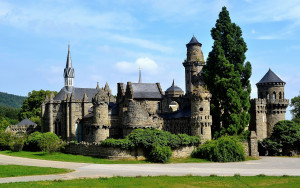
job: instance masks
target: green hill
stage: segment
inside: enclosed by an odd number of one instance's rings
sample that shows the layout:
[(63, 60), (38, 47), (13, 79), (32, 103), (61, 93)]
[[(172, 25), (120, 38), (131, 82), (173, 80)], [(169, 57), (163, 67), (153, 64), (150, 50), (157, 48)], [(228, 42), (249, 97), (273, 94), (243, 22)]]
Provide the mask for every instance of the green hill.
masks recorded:
[(28, 97), (19, 96), (15, 95), (2, 92), (0, 92), (0, 105), (8, 107), (16, 108), (20, 108), (22, 106), (23, 102), (24, 99)]

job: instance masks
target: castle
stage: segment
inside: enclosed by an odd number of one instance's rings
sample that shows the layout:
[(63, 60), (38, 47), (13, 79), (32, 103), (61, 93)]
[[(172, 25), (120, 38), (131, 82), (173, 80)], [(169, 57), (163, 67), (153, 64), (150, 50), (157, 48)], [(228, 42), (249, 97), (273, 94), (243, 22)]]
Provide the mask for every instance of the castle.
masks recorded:
[[(141, 77), (141, 70), (140, 70), (138, 83), (127, 82), (126, 84), (122, 83), (117, 83), (117, 97), (113, 96), (108, 84), (106, 83), (104, 88), (100, 88), (98, 82), (96, 88), (82, 88), (74, 87), (74, 81), (75, 73), (72, 63), (69, 46), (66, 64), (64, 72), (65, 85), (55, 97), (52, 93), (41, 106), (41, 117), (42, 127), (44, 132), (53, 132), (65, 140), (71, 141), (100, 142), (108, 138), (124, 138), (133, 130), (139, 128), (155, 128), (171, 132), (177, 134), (184, 133), (189, 135), (200, 136), (202, 141), (209, 140), (212, 138), (211, 128), (213, 125), (212, 118), (210, 114), (210, 102), (211, 94), (206, 88), (201, 78), (202, 70), (205, 62), (201, 48), (202, 44), (193, 36), (187, 46), (187, 57), (183, 64), (185, 71), (185, 93), (180, 87), (176, 86), (174, 80), (171, 86), (164, 92), (159, 83), (143, 83)], [(251, 120), (248, 129), (256, 132), (258, 140), (260, 140), (270, 135), (274, 125), (277, 121), (285, 119), (286, 108), (288, 105), (288, 100), (284, 98), (284, 87), (285, 83), (275, 74), (270, 69), (267, 74), (257, 83), (258, 91), (258, 99), (251, 99)]]

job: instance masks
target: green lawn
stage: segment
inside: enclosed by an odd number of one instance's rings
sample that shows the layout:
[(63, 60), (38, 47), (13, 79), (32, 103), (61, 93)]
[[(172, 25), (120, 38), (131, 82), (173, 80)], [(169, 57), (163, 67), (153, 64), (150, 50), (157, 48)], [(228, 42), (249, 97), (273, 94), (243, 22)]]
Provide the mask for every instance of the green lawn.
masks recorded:
[(65, 173), (69, 172), (72, 170), (56, 168), (44, 167), (27, 166), (15, 165), (0, 165), (0, 178), (7, 177), (25, 176), (36, 175), (54, 174)]
[[(104, 159), (93, 157), (78, 155), (66, 154), (57, 152), (52, 154), (40, 152), (30, 152), (26, 151), (14, 152), (7, 150), (5, 151), (0, 151), (0, 154), (3, 154), (13, 156), (30, 158), (48, 160), (58, 161), (73, 162), (87, 163), (106, 164), (135, 164), (146, 163), (150, 163), (150, 162), (143, 160), (112, 160)], [(208, 161), (203, 159), (191, 158), (186, 158), (182, 159), (171, 159), (170, 163), (191, 163), (210, 162)]]
[(151, 187), (155, 188), (160, 187), (170, 187), (174, 188), (191, 187), (289, 187), (287, 188), (299, 187), (300, 183), (300, 177), (271, 177), (265, 176), (243, 177), (236, 176), (232, 177), (215, 177), (217, 176), (210, 177), (188, 176), (175, 177), (163, 176), (157, 177), (116, 177), (110, 178), (88, 179), (80, 179), (63, 181), (59, 180), (53, 181), (44, 181), (34, 182), (20, 183), (0, 184), (0, 187), (27, 187), (81, 187), (99, 187), (103, 188), (108, 187)]

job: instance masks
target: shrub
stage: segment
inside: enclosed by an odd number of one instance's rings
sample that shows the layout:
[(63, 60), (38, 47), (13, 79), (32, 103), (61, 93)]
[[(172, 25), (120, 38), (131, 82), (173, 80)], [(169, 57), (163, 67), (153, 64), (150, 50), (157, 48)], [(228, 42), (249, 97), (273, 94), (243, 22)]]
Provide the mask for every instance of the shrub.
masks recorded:
[(44, 152), (49, 152), (51, 153), (57, 151), (63, 147), (64, 145), (64, 144), (61, 140), (56, 134), (49, 132), (45, 133), (43, 133), (41, 139), (39, 139), (38, 143), (38, 147)]
[(108, 147), (118, 147), (122, 149), (130, 149), (134, 148), (134, 144), (130, 140), (126, 138), (127, 139), (114, 139), (110, 138), (112, 139), (107, 139), (102, 142), (101, 141), (101, 146)]
[(35, 132), (31, 134), (30, 134), (26, 140), (26, 142), (25, 140), (24, 150), (31, 151), (41, 151), (41, 149), (38, 145), (38, 144), (43, 136), (43, 133), (39, 132)]
[(233, 136), (223, 136), (215, 140), (211, 140), (206, 142), (196, 150), (196, 151), (192, 153), (192, 157), (207, 159), (208, 160), (218, 162), (226, 162), (241, 161), (245, 160), (244, 151), (244, 149), (238, 138)]
[(101, 143), (101, 146), (108, 147), (119, 147), (123, 149), (133, 149), (139, 147), (143, 148), (145, 155), (147, 159), (153, 162), (168, 162), (172, 154), (171, 150), (171, 148), (178, 148), (182, 146), (191, 146), (200, 144), (200, 138), (198, 137), (190, 136), (183, 134), (176, 135), (169, 132), (164, 131), (153, 128), (151, 129), (136, 129), (129, 134), (125, 139), (107, 139)]
[(281, 145), (276, 142), (275, 142), (270, 139), (266, 138), (267, 139), (262, 140), (264, 141), (258, 142), (258, 147), (259, 153), (260, 155), (264, 155), (273, 156), (280, 155), (280, 151), (279, 150), (280, 146)]
[(0, 131), (0, 150), (4, 150), (9, 149), (9, 145), (11, 138), (11, 134), (12, 136), (11, 132)]
[(167, 146), (161, 146), (157, 144), (153, 146), (149, 155), (149, 160), (153, 162), (162, 163), (164, 163), (169, 162), (170, 158), (171, 158), (172, 154), (171, 148)]
[(286, 120), (285, 120), (277, 122), (274, 126), (273, 131), (270, 137), (265, 139), (260, 143), (259, 151), (262, 155), (264, 153), (268, 155), (290, 155), (293, 150), (299, 150), (300, 144), (300, 124), (296, 123), (297, 122)]
[(23, 135), (11, 134), (11, 136), (9, 144), (10, 150), (14, 152), (18, 152), (22, 150), (23, 148), (26, 137), (26, 135)]

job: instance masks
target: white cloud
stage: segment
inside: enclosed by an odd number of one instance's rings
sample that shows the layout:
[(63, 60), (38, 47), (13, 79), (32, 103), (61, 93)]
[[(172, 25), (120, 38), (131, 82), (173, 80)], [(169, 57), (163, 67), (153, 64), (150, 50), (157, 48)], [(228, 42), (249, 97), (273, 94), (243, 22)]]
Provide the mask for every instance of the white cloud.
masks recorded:
[(141, 47), (153, 50), (157, 50), (163, 52), (170, 52), (173, 50), (170, 47), (164, 46), (157, 43), (151, 41), (138, 38), (132, 38), (119, 35), (113, 35), (112, 38), (117, 41), (123, 43), (132, 44)]
[(134, 62), (127, 62), (125, 61), (116, 63), (116, 65), (115, 65), (118, 71), (122, 73), (134, 73), (138, 71), (139, 67), (141, 67), (143, 71), (144, 71), (147, 73), (154, 74), (156, 73), (158, 69), (158, 64), (157, 66), (156, 62), (151, 59), (147, 57), (143, 58), (139, 58)]

